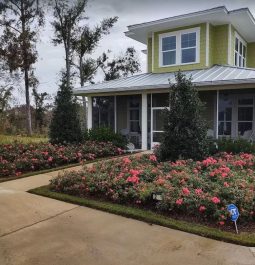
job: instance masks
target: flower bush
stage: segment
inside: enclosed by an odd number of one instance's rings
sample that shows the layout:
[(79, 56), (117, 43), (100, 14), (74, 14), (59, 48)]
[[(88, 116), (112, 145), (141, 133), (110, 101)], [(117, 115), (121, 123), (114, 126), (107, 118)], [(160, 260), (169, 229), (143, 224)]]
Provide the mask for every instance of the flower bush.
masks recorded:
[[(255, 176), (254, 172), (255, 156), (250, 154), (243, 154), (235, 155), (223, 153), (201, 161), (185, 160), (179, 160), (175, 162), (166, 162), (158, 163), (155, 155), (138, 155), (130, 157), (120, 158), (109, 161), (96, 163), (92, 168), (85, 168), (79, 172), (73, 172), (65, 173), (52, 180), (50, 186), (52, 190), (83, 197), (91, 196), (103, 198), (120, 203), (130, 204), (152, 209), (174, 215), (191, 216), (205, 222), (212, 221), (217, 224), (223, 226), (228, 218), (227, 205), (233, 203), (237, 205), (240, 211), (241, 221), (255, 221), (255, 212), (254, 208), (255, 200)], [(154, 200), (156, 193), (158, 200)]]
[(19, 143), (9, 144), (4, 144), (0, 145), (0, 177), (6, 177), (15, 175), (18, 176), (26, 172), (30, 172), (57, 167), (58, 166), (89, 160), (93, 160), (97, 158), (118, 155), (123, 153), (121, 149), (108, 142), (104, 143), (89, 141), (84, 144), (76, 145), (54, 145), (47, 143), (43, 143), (23, 144)]

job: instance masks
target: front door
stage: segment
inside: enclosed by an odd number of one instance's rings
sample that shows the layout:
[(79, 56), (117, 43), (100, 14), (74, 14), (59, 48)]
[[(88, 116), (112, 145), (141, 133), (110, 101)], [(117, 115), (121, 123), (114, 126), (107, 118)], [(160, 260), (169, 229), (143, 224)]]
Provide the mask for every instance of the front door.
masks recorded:
[(152, 127), (151, 138), (151, 145), (153, 149), (156, 145), (159, 145), (164, 131), (163, 126), (164, 128), (164, 117), (163, 112), (165, 108), (159, 107), (157, 108), (152, 108), (152, 124), (151, 129)]

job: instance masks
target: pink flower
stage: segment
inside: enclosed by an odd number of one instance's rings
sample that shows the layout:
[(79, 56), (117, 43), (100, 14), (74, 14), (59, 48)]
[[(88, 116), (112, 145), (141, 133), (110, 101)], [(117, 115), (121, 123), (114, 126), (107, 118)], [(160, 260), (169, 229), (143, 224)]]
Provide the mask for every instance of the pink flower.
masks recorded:
[(51, 158), (50, 156), (48, 159), (48, 162), (52, 162), (53, 160), (52, 156)]
[(206, 209), (206, 207), (204, 206), (200, 206), (199, 209), (200, 212), (204, 212)]
[(183, 201), (183, 199), (179, 198), (181, 199), (176, 200), (176, 204), (178, 205), (182, 205)]
[(224, 187), (229, 187), (229, 184), (226, 182), (224, 182)]
[(157, 157), (154, 155), (150, 155), (149, 158), (150, 161), (156, 162), (157, 161)]
[(203, 193), (202, 189), (198, 188), (199, 189), (195, 189), (195, 193), (198, 195), (201, 195), (199, 194)]
[(210, 200), (215, 204), (219, 204), (220, 203), (220, 199), (218, 197), (214, 197)]
[(130, 172), (133, 176), (136, 176), (140, 174), (140, 171), (138, 170), (131, 169)]
[(138, 184), (139, 182), (139, 177), (135, 176), (131, 176), (133, 177), (128, 177), (127, 180), (127, 182), (132, 182), (130, 183)]
[(182, 191), (185, 195), (189, 195), (190, 193), (189, 189), (187, 188), (183, 188)]
[(219, 224), (220, 225), (222, 226), (226, 223), (224, 221), (220, 221)]
[(130, 164), (131, 162), (131, 161), (128, 157), (124, 157), (126, 158), (123, 158), (123, 162), (126, 164)]

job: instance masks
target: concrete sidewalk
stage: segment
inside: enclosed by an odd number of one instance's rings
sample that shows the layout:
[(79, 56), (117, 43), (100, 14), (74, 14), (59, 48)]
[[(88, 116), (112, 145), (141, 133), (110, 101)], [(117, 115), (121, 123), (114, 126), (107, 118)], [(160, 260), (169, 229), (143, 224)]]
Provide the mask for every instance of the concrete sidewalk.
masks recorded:
[(206, 265), (236, 265), (255, 265), (255, 259), (250, 248), (225, 243), (154, 225), (149, 225), (145, 223), (88, 208), (82, 207), (27, 193), (26, 191), (33, 188), (48, 184), (49, 179), (57, 175), (56, 171), (49, 173), (12, 181), (0, 183), (0, 265), (7, 265), (116, 265), (173, 265), (178, 264), (197, 265), (201, 264)]

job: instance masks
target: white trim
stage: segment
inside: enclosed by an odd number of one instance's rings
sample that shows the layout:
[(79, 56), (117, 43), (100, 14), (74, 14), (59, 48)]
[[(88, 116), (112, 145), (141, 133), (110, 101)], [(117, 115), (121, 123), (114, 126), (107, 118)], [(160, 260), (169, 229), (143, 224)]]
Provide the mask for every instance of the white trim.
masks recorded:
[(147, 100), (147, 93), (142, 93), (142, 112), (141, 110), (142, 114), (141, 128), (142, 140), (142, 147), (141, 145), (142, 150), (146, 150), (148, 149), (147, 140), (147, 134), (148, 130), (147, 125), (148, 121), (147, 112), (148, 105)]
[(208, 68), (209, 64), (209, 60), (210, 48), (210, 24), (208, 21), (206, 24), (206, 62), (205, 64)]
[(88, 100), (88, 104), (87, 119), (87, 127), (88, 129), (92, 129), (92, 107), (93, 105), (92, 98), (91, 96), (87, 96)]
[[(184, 30), (177, 31), (166, 33), (160, 34), (159, 37), (159, 67), (170, 67), (175, 66), (192, 64), (196, 64), (200, 63), (200, 27), (195, 27), (197, 28), (191, 28)], [(181, 54), (182, 50), (181, 45), (181, 37), (183, 34), (187, 34), (188, 33), (196, 33), (196, 47), (193, 48), (196, 48), (196, 61), (194, 62), (185, 63), (181, 63)], [(176, 38), (176, 50), (175, 48), (176, 54), (176, 62), (175, 64), (167, 65), (163, 65), (163, 58), (162, 43), (162, 39), (166, 37), (172, 37), (170, 36), (175, 36)]]
[(232, 27), (230, 23), (228, 26), (228, 65), (231, 65), (231, 60), (232, 44)]

